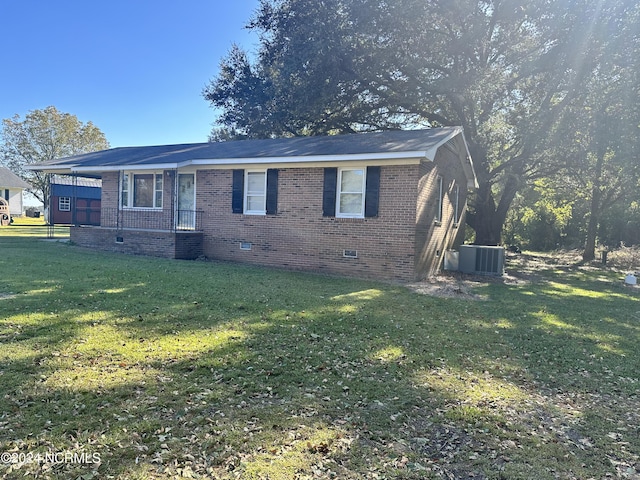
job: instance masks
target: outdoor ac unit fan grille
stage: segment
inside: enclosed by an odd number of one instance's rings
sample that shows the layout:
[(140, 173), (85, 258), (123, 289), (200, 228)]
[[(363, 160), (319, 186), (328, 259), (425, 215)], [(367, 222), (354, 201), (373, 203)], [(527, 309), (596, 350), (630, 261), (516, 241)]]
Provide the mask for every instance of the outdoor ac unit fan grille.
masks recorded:
[(476, 248), (476, 262), (475, 269), (477, 273), (484, 274), (493, 274), (495, 275), (502, 274), (502, 266), (503, 250), (480, 248)]
[(504, 272), (504, 248), (491, 246), (469, 245), (460, 245), (459, 270), (465, 273), (469, 273), (481, 275), (502, 275)]

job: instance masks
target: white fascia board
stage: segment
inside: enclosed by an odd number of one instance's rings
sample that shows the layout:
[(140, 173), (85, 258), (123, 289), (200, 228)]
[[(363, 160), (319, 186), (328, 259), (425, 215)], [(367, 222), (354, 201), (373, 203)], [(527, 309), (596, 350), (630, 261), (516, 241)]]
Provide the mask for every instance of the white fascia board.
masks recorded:
[(74, 166), (70, 165), (65, 166), (55, 165), (46, 165), (42, 166), (40, 165), (35, 164), (31, 165), (28, 165), (24, 167), (26, 170), (33, 171), (40, 171), (53, 174), (68, 174), (72, 173)]
[(389, 160), (385, 161), (375, 160), (370, 160), (331, 162), (316, 162), (294, 163), (287, 162), (283, 163), (272, 162), (264, 163), (227, 164), (203, 165), (193, 166), (199, 170), (221, 170), (238, 168), (239, 169), (250, 169), (263, 170), (271, 168), (279, 169), (308, 168), (343, 167), (391, 166), (408, 165), (416, 165), (425, 160), (424, 156), (421, 158), (415, 158), (399, 160)]
[(318, 155), (283, 157), (259, 157), (235, 158), (213, 159), (199, 159), (191, 161), (191, 165), (198, 167), (208, 167), (210, 168), (236, 166), (254, 166), (277, 165), (302, 167), (315, 166), (325, 166), (329, 164), (367, 163), (368, 164), (408, 164), (417, 163), (428, 154), (424, 151), (411, 151), (409, 152), (375, 153), (335, 155)]
[(161, 170), (177, 169), (183, 166), (187, 166), (191, 162), (184, 162), (180, 163), (167, 163), (130, 165), (108, 166), (90, 166), (86, 167), (78, 166), (72, 168), (73, 173), (93, 173), (106, 172), (129, 171), (145, 171), (152, 170), (156, 171)]
[(465, 157), (463, 160), (463, 166), (467, 174), (468, 180), (468, 189), (475, 189), (479, 188), (477, 177), (473, 163), (464, 134), (461, 128), (460, 133), (462, 137), (462, 144), (464, 147), (464, 151)]
[(463, 129), (460, 127), (454, 127), (449, 135), (448, 135), (435, 145), (431, 148), (425, 152), (428, 159), (434, 161), (437, 152), (440, 147), (448, 142), (453, 138), (459, 134), (463, 134)]
[[(462, 127), (455, 127), (450, 134), (437, 144), (426, 152), (427, 157), (432, 161), (434, 159), (438, 149), (445, 144), (458, 135), (461, 135), (461, 141), (456, 142), (456, 147), (461, 162), (468, 179), (467, 186), (470, 189), (474, 189), (479, 187), (473, 163), (464, 134), (464, 131)], [(462, 150), (461, 145), (464, 147), (464, 151), (459, 151)]]

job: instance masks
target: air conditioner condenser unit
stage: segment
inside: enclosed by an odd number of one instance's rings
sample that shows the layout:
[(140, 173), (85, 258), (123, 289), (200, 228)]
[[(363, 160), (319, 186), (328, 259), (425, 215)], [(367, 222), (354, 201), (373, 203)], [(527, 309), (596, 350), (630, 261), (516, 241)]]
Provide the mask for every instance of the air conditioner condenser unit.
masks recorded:
[(504, 260), (505, 256), (503, 247), (494, 246), (472, 245), (460, 245), (459, 250), (458, 267), (460, 272), (472, 274), (500, 276), (504, 274)]

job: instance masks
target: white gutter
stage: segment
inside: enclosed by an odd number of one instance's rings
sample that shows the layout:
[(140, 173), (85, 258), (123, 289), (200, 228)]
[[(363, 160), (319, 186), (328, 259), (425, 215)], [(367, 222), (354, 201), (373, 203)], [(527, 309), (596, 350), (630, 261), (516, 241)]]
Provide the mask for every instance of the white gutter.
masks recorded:
[(42, 171), (52, 173), (68, 173), (72, 171), (73, 165), (66, 165), (62, 167), (59, 165), (48, 165), (44, 166), (36, 164), (28, 165), (24, 166), (25, 170), (35, 171)]
[(331, 155), (317, 155), (282, 157), (255, 157), (220, 159), (199, 159), (193, 160), (189, 163), (194, 166), (216, 166), (258, 164), (291, 164), (298, 163), (302, 164), (315, 163), (348, 162), (400, 160), (407, 160), (426, 157), (427, 152), (423, 151), (412, 151), (408, 152), (375, 153), (355, 154)]
[(174, 163), (143, 164), (137, 165), (136, 164), (130, 165), (108, 166), (86, 166), (88, 167), (76, 166), (70, 168), (73, 173), (83, 173), (106, 172), (114, 172), (126, 170), (133, 170), (137, 171), (144, 170), (153, 170), (176, 169), (190, 165), (191, 161), (186, 161), (188, 162)]

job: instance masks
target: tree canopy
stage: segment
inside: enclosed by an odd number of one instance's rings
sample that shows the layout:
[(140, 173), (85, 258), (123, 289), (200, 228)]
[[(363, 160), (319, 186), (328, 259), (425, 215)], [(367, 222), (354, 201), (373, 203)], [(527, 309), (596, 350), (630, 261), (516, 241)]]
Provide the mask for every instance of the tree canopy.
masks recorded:
[[(638, 4), (631, 0), (517, 0), (508, 2), (497, 0), (393, 0), (263, 0), (247, 27), (259, 33), (260, 47), (254, 58), (237, 46), (221, 61), (220, 72), (205, 89), (204, 97), (221, 111), (212, 138), (246, 137), (261, 138), (449, 125), (463, 125), (480, 184), (472, 203), (467, 221), (475, 231), (477, 243), (499, 244), (504, 220), (517, 192), (529, 182), (556, 172), (564, 160), (556, 155), (576, 139), (566, 134), (577, 112), (577, 104), (597, 98), (586, 93), (615, 78), (604, 75), (609, 69), (629, 63), (633, 48), (638, 49)], [(625, 75), (638, 70), (629, 65)]]
[(24, 166), (45, 161), (109, 148), (109, 144), (103, 132), (91, 122), (83, 123), (74, 115), (60, 112), (53, 105), (41, 110), (34, 110), (27, 113), (22, 120), (18, 114), (9, 119), (3, 119), (0, 137), (0, 163), (5, 165), (28, 182), (33, 186), (32, 194), (47, 207), (49, 196), (49, 180), (47, 174), (27, 170)]

